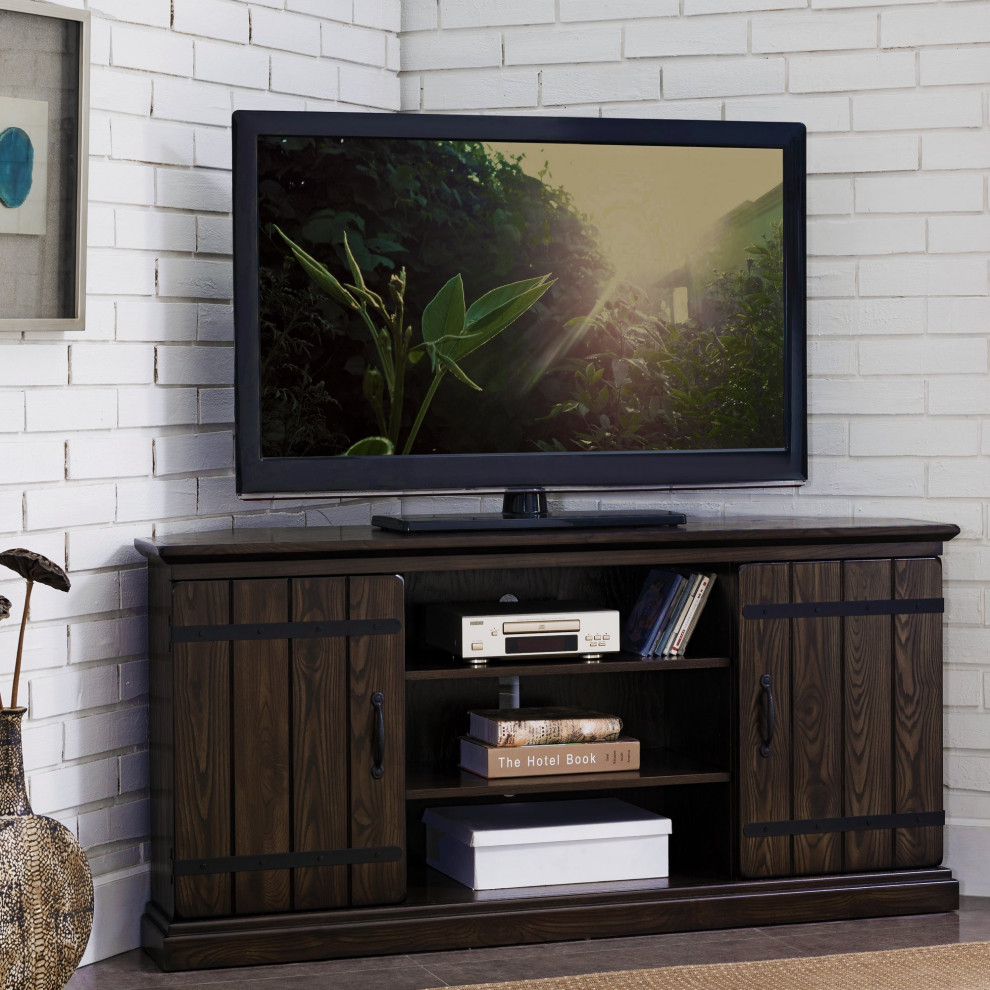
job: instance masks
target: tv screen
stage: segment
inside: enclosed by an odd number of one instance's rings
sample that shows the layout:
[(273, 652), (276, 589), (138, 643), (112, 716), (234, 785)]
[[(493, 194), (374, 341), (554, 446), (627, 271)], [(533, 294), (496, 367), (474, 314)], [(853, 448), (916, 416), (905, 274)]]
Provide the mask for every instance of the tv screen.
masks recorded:
[(234, 114), (235, 278), (238, 491), (257, 495), (487, 492), (531, 485), (564, 491), (801, 481), (806, 475), (805, 408), (804, 127), (799, 124), (246, 111)]

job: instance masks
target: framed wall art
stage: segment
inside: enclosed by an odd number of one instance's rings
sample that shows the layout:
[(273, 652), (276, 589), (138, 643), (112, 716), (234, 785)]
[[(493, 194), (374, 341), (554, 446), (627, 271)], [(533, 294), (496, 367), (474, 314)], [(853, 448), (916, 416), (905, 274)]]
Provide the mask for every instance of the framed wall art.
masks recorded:
[(85, 320), (85, 280), (89, 90), (89, 12), (33, 0), (0, 0), (0, 331), (57, 330), (83, 330)]

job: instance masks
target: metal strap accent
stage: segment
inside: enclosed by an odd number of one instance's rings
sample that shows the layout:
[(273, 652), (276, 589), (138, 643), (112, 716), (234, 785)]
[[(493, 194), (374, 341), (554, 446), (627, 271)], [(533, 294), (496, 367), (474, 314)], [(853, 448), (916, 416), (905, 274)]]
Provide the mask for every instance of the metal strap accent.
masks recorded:
[(172, 626), (171, 639), (173, 643), (214, 642), (220, 641), (269, 640), (347, 637), (394, 634), (402, 631), (402, 624), (398, 618), (334, 620), (315, 622), (256, 623), (238, 624)]
[(829, 833), (945, 825), (945, 811), (887, 814), (828, 818), (748, 823), (743, 829), (744, 836), (758, 838), (763, 837)]
[(916, 599), (891, 599), (844, 601), (750, 604), (744, 606), (742, 612), (744, 618), (753, 619), (799, 618), (940, 613), (944, 612), (944, 598), (920, 598)]
[(314, 867), (393, 862), (402, 858), (403, 852), (399, 846), (374, 847), (255, 855), (244, 855), (210, 858), (174, 860), (173, 865), (173, 876), (186, 876)]

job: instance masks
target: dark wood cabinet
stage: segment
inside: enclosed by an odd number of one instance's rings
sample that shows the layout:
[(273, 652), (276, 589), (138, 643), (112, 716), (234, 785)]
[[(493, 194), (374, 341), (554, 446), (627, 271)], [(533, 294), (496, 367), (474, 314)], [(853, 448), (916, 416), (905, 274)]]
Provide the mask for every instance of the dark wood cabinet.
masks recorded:
[[(145, 947), (164, 969), (179, 969), (953, 909), (959, 886), (941, 861), (941, 549), (957, 527), (923, 523), (748, 520), (652, 529), (396, 535), (364, 528), (246, 531), (138, 543), (149, 559), (151, 622), (152, 897), (142, 924)], [(672, 817), (669, 879), (476, 893), (425, 867), (423, 814), (427, 807), (476, 802), (568, 798), (608, 794)], [(593, 664), (574, 658), (461, 664), (423, 646), (423, 607), (437, 601), (495, 601), (508, 592), (523, 600), (583, 600), (628, 614), (650, 567), (675, 566), (713, 572), (717, 581), (685, 658), (648, 660), (620, 654)], [(643, 748), (640, 770), (489, 781), (457, 769), (457, 742), (470, 707), (496, 707), (508, 683), (524, 705), (564, 704), (616, 711)]]
[[(910, 816), (935, 811), (941, 804), (941, 711), (940, 560), (930, 558), (822, 561), (743, 565), (740, 569), (739, 715), (741, 728), (739, 770), (740, 816), (744, 824), (739, 871), (745, 877), (807, 875), (865, 869), (935, 866), (942, 858), (941, 827), (919, 824)], [(877, 828), (879, 818), (902, 827)]]
[[(168, 623), (172, 652), (156, 657), (152, 690), (154, 803), (168, 802), (170, 813), (156, 808), (154, 903), (177, 918), (198, 919), (391, 903), (405, 894), (404, 653), (402, 579), (386, 576), (179, 580), (159, 588), (165, 600), (153, 603), (154, 614)], [(392, 624), (383, 632), (368, 628), (383, 618)], [(341, 862), (319, 866), (318, 855), (330, 862), (335, 853)], [(294, 865), (292, 853), (311, 854)]]

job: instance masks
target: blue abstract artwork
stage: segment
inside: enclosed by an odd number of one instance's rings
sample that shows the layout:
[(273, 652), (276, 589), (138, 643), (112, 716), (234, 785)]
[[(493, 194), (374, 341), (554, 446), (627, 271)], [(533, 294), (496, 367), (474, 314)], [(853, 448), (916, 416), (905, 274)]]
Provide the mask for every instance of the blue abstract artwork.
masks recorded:
[(43, 235), (47, 232), (47, 210), (49, 175), (49, 115), (47, 102), (0, 96), (0, 234)]
[(34, 148), (28, 133), (19, 127), (9, 127), (0, 132), (0, 203), (9, 208), (17, 208), (23, 204), (31, 190), (34, 178)]

